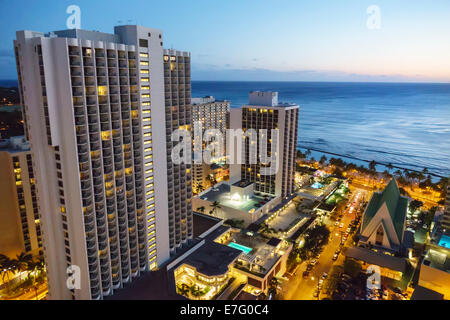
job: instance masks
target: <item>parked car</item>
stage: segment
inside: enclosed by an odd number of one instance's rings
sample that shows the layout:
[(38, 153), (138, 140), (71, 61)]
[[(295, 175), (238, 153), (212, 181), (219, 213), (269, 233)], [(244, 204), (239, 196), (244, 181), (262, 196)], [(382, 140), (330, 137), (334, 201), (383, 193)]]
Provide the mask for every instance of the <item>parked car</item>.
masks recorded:
[(344, 223), (341, 223), (339, 227), (339, 228), (343, 228), (344, 227)]
[(306, 279), (307, 279), (309, 275), (309, 271), (304, 271), (303, 274), (303, 278)]
[(327, 279), (328, 275), (327, 273), (323, 273), (322, 275), (322, 279)]
[(340, 254), (335, 253), (332, 259), (334, 261), (336, 261), (338, 259), (339, 255)]

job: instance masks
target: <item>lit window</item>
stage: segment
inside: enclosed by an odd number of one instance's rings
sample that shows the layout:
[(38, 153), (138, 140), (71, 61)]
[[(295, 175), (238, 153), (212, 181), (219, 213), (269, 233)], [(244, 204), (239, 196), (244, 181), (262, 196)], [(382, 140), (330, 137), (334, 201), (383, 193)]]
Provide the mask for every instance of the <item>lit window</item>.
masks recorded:
[(140, 57), (144, 58), (148, 58), (148, 53), (142, 53), (141, 51), (140, 56)]
[(150, 98), (150, 95), (148, 94), (142, 94), (142, 98)]
[(140, 64), (142, 66), (147, 66), (150, 64), (146, 61), (141, 61)]
[(150, 106), (150, 102), (144, 102), (143, 101), (142, 106)]
[(143, 110), (142, 113), (145, 114), (149, 114), (152, 112), (149, 110)]
[(109, 140), (111, 136), (111, 132), (109, 130), (107, 131), (103, 131), (101, 132), (101, 136), (103, 141)]
[(149, 155), (147, 156), (144, 157), (145, 160), (152, 159), (152, 155)]
[(146, 140), (148, 141), (144, 141), (144, 143), (145, 145), (153, 143), (152, 142), (152, 140)]
[(141, 90), (148, 90), (151, 88), (148, 86), (141, 86)]
[(145, 83), (149, 82), (149, 78), (141, 78), (142, 83), (143, 82), (147, 82)]
[(108, 93), (108, 87), (106, 86), (98, 86), (97, 89), (98, 95), (101, 96), (106, 96)]
[(141, 72), (143, 74), (149, 74), (149, 70), (145, 69), (142, 69)]
[(143, 121), (151, 121), (151, 118), (149, 117), (145, 118), (143, 118)]

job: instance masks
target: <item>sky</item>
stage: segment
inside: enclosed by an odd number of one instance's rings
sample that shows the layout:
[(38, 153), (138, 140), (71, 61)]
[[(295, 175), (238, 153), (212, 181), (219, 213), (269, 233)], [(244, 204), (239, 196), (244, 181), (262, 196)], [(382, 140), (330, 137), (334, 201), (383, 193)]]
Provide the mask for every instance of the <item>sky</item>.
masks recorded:
[(88, 1), (62, 0), (0, 0), (0, 80), (17, 79), (12, 44), (16, 30), (31, 30), (44, 32), (66, 29), (67, 9), (68, 5), (78, 5), (81, 10), (81, 28), (112, 33), (114, 25), (137, 24), (163, 30), (165, 47), (192, 52), (192, 80), (305, 81), (341, 81), (450, 82), (450, 0), (313, 0), (188, 0), (157, 1), (153, 0), (92, 0)]

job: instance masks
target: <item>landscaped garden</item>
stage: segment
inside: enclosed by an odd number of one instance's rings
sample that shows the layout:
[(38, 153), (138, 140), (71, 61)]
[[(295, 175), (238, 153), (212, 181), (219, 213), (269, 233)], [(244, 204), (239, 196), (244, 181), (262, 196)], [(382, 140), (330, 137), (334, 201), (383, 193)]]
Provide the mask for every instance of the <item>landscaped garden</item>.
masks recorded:
[(34, 260), (32, 256), (28, 254), (22, 253), (11, 259), (5, 255), (0, 254), (0, 277), (1, 281), (0, 290), (0, 299), (13, 299), (29, 292), (35, 291), (37, 296), (37, 289), (46, 284), (46, 272), (43, 259)]

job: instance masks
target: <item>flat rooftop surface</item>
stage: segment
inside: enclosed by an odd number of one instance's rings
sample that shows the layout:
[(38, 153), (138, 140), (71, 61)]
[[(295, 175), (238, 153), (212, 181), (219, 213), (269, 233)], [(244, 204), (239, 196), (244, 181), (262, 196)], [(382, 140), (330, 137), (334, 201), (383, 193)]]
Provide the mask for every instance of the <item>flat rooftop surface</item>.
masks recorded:
[(242, 251), (234, 248), (211, 241), (206, 241), (203, 245), (186, 258), (183, 262), (196, 268), (198, 272), (210, 276), (222, 275), (228, 271), (228, 267), (241, 255)]
[(104, 297), (105, 300), (186, 300), (186, 298), (171, 292), (169, 288), (169, 278), (165, 267), (160, 269), (161, 270), (146, 273), (141, 276), (130, 283), (126, 284), (124, 288), (115, 290), (114, 295), (110, 296)]
[(216, 201), (220, 203), (220, 205), (228, 207), (247, 212), (249, 212), (253, 209), (257, 210), (257, 209), (261, 207), (260, 202), (264, 201), (263, 197), (254, 196), (247, 200), (231, 200), (230, 190), (230, 186), (225, 183), (217, 186), (201, 196), (200, 198), (207, 201), (212, 202)]
[(301, 214), (297, 212), (295, 203), (291, 203), (290, 205), (277, 216), (270, 221), (269, 224), (270, 227), (278, 231), (279, 230), (285, 230), (289, 227), (303, 219), (305, 219), (305, 223), (310, 216), (305, 214)]
[(198, 237), (221, 222), (223, 220), (214, 217), (199, 213), (195, 212), (193, 214), (193, 229), (194, 237)]

